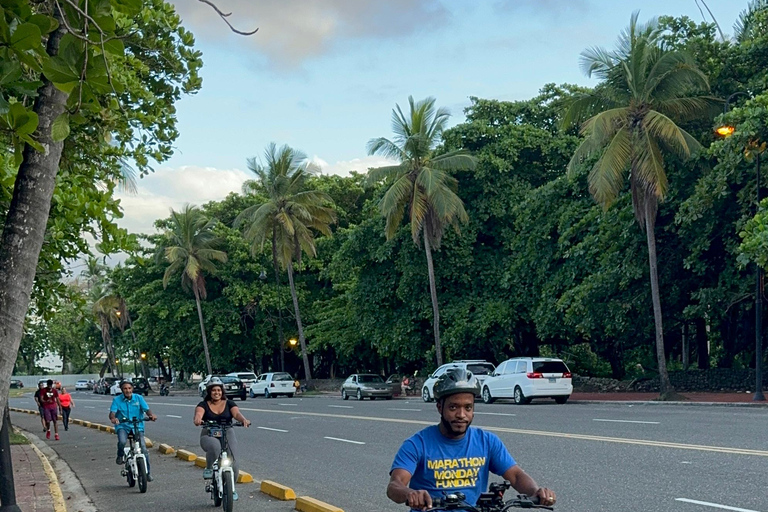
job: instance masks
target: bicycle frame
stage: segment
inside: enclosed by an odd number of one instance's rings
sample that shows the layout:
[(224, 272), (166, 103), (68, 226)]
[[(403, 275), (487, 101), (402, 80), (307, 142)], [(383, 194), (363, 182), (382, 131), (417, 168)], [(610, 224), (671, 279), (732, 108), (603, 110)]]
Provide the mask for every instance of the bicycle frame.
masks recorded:
[(223, 498), (224, 488), (224, 481), (228, 480), (233, 490), (235, 486), (235, 481), (233, 464), (234, 462), (229, 455), (229, 448), (227, 438), (227, 429), (225, 425), (207, 425), (210, 437), (218, 438), (222, 446), (222, 450), (219, 456), (212, 465), (214, 486), (209, 487), (213, 499), (215, 491), (218, 495), (219, 499)]

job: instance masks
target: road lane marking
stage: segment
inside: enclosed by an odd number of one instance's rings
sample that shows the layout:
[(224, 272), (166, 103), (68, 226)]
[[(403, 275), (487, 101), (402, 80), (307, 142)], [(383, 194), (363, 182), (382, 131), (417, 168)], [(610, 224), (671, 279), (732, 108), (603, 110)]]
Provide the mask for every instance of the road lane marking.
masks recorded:
[(622, 423), (645, 424), (652, 424), (657, 425), (661, 422), (645, 421), (627, 420), (605, 419), (593, 419), (593, 421), (600, 422), (611, 422)]
[(338, 408), (351, 409), (355, 408), (353, 406), (337, 405), (328, 405), (328, 407), (333, 408)]
[(258, 426), (257, 429), (284, 433), (288, 433), (289, 432), (288, 430), (280, 429), (265, 427)]
[(516, 416), (516, 414), (510, 413), (505, 413), (485, 412), (477, 412), (477, 411), (473, 414), (478, 415), (484, 415), (501, 416), (505, 416), (512, 417)]
[[(488, 431), (516, 434), (602, 442), (687, 450), (753, 456), (768, 457), (768, 450), (759, 450), (716, 446), (698, 445), (628, 438), (622, 438), (570, 433), (519, 429), (477, 425)], [(393, 418), (355, 416), (357, 415), (296, 411), (290, 411), (250, 408), (241, 407), (240, 410), (265, 413), (298, 415), (323, 418), (345, 419), (429, 426), (434, 425), (435, 421), (429, 421)], [(158, 405), (181, 407), (195, 407), (195, 404), (162, 403)], [(335, 406), (339, 407), (351, 407), (349, 406)]]
[(350, 440), (339, 438), (325, 436), (324, 439), (332, 440), (337, 441), (343, 442), (360, 445), (364, 445), (367, 443), (363, 442)]
[(166, 414), (165, 416), (173, 418), (182, 419), (182, 416)]
[(93, 409), (97, 408), (94, 406), (83, 406), (86, 408)]
[(676, 498), (676, 501), (684, 502), (694, 504), (727, 510), (739, 512), (760, 512), (755, 510), (754, 510), (735, 507), (713, 503), (702, 501), (683, 498)]
[(278, 405), (285, 406), (298, 406), (298, 404), (292, 403), (278, 403)]
[(396, 411), (410, 411), (421, 412), (422, 410), (423, 409), (418, 409), (400, 408), (390, 408), (387, 410)]

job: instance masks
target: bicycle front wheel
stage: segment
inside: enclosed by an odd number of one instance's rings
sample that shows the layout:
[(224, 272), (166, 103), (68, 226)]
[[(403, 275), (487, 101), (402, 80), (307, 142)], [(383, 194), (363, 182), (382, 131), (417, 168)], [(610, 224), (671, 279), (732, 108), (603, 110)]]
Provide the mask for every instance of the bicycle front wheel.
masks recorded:
[(222, 507), (225, 512), (232, 512), (234, 504), (233, 503), (234, 499), (233, 498), (234, 489), (233, 488), (233, 479), (231, 474), (227, 474), (224, 479), (223, 484), (223, 492)]
[(146, 463), (144, 459), (140, 459), (136, 461), (137, 465), (138, 479), (137, 477), (140, 492), (144, 494), (147, 490), (147, 478)]

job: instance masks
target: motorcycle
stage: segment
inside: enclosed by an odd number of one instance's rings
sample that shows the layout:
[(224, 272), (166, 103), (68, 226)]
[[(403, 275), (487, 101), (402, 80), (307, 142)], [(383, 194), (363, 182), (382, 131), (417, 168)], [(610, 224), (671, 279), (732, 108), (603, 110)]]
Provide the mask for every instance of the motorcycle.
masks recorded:
[[(127, 478), (128, 485), (132, 488), (138, 483), (140, 493), (146, 493), (147, 489), (147, 467), (146, 458), (142, 450), (140, 439), (139, 423), (142, 421), (134, 417), (131, 421), (124, 418), (119, 419), (121, 423), (130, 423), (132, 427), (128, 434), (128, 441), (124, 449), (125, 459), (125, 466), (121, 471), (121, 475)], [(150, 418), (144, 418), (143, 421), (151, 421)]]
[(402, 386), (406, 396), (415, 396), (420, 394), (418, 380), (414, 377), (409, 379), (409, 384)]
[(227, 440), (227, 427), (234, 426), (244, 426), (240, 423), (233, 423), (230, 421), (220, 420), (222, 421), (209, 421), (202, 423), (202, 427), (208, 429), (208, 436), (216, 438), (220, 441), (222, 450), (219, 456), (213, 464), (213, 474), (211, 479), (206, 481), (206, 485), (205, 489), (211, 496), (216, 507), (221, 506), (225, 512), (232, 512), (234, 503), (235, 475), (233, 465), (233, 460), (229, 455), (229, 446)]
[(458, 492), (447, 494), (442, 498), (434, 499), (432, 508), (427, 509), (427, 512), (447, 511), (454, 510), (469, 512), (506, 512), (514, 508), (538, 509), (555, 510), (550, 506), (540, 505), (538, 497), (530, 497), (526, 495), (517, 495), (516, 498), (504, 501), (504, 492), (511, 487), (510, 482), (491, 483), (488, 492), (481, 493), (475, 506), (470, 505), (464, 501), (466, 497), (463, 493)]
[(164, 383), (160, 385), (159, 394), (161, 396), (169, 396), (170, 387)]

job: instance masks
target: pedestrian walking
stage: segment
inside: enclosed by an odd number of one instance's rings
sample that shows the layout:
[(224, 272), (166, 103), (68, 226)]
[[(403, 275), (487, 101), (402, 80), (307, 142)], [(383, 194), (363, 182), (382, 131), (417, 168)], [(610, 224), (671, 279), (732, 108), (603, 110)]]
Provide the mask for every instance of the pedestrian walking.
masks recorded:
[(46, 432), (47, 430), (44, 414), (43, 405), (40, 399), (40, 396), (45, 386), (45, 383), (41, 381), (42, 382), (38, 382), (38, 388), (34, 394), (34, 399), (37, 405), (40, 416), (43, 432)]
[(75, 406), (72, 396), (68, 392), (63, 386), (59, 394), (59, 400), (61, 404), (61, 408), (62, 414), (63, 424), (65, 431), (68, 431), (69, 421), (71, 409)]
[(48, 385), (40, 392), (40, 400), (42, 404), (43, 412), (43, 416), (45, 420), (46, 438), (50, 440), (50, 427), (52, 422), (55, 435), (55, 440), (59, 441), (58, 427), (57, 425), (58, 413), (61, 409), (61, 405), (58, 391), (53, 387), (54, 383), (53, 379), (49, 379), (46, 384)]

